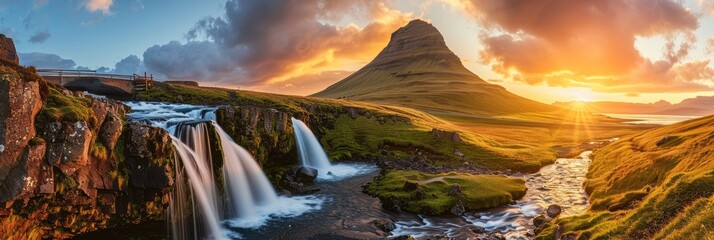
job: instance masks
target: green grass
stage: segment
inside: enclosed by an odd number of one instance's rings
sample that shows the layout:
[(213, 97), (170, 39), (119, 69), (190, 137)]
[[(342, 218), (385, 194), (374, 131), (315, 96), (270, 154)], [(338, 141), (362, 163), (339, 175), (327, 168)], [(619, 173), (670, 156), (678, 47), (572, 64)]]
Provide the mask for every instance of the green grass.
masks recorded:
[(87, 122), (93, 127), (96, 123), (96, 119), (90, 106), (90, 98), (76, 97), (62, 94), (58, 87), (51, 87), (49, 90), (49, 95), (45, 101), (40, 113), (39, 118), (41, 122), (54, 121), (63, 121), (68, 122), (83, 121)]
[[(709, 116), (655, 129), (627, 137), (596, 151), (588, 173), (588, 179), (585, 184), (586, 191), (590, 194), (591, 207), (586, 215), (557, 220), (540, 234), (546, 238), (554, 234), (559, 224), (565, 232), (574, 231), (579, 233), (581, 239), (707, 239), (714, 231), (714, 212), (711, 208), (714, 191), (714, 116)], [(670, 136), (664, 144), (657, 146), (657, 142), (666, 136)], [(577, 224), (588, 221), (587, 225)]]
[[(461, 200), (467, 211), (475, 211), (500, 206), (522, 197), (526, 192), (525, 182), (521, 179), (490, 175), (475, 175), (464, 173), (428, 174), (415, 171), (390, 171), (371, 182), (365, 186), (366, 192), (383, 200), (392, 198), (397, 200), (402, 210), (404, 211), (434, 215), (442, 215), (448, 213), (453, 206), (459, 201), (459, 197), (447, 195), (448, 189), (454, 184), (459, 184), (464, 194)], [(405, 191), (403, 187), (406, 181), (419, 183), (419, 188), (414, 191)], [(423, 199), (414, 198), (418, 191), (427, 197)]]

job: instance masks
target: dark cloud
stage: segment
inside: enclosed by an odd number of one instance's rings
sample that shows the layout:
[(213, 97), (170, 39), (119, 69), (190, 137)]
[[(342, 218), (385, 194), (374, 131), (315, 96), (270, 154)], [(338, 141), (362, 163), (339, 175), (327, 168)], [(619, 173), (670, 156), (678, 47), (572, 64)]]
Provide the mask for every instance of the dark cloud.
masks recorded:
[(28, 42), (35, 44), (43, 43), (48, 40), (51, 36), (52, 35), (48, 32), (50, 31), (40, 31), (31, 36), (28, 40)]
[(138, 74), (142, 69), (143, 71), (143, 65), (141, 60), (135, 55), (131, 55), (127, 57), (116, 63), (113, 72), (119, 74), (128, 74), (128, 75), (136, 73)]
[[(186, 35), (189, 40), (187, 43), (173, 42), (148, 48), (143, 56), (147, 68), (164, 74), (170, 79), (192, 79), (253, 86), (290, 80), (315, 71), (341, 59), (352, 58), (364, 58), (368, 54), (375, 54), (388, 40), (390, 33), (408, 21), (404, 14), (389, 8), (377, 1), (319, 0), (293, 1), (232, 0), (225, 3), (225, 15), (221, 17), (211, 17), (200, 20)], [(340, 25), (336, 23), (347, 16), (358, 19), (367, 19), (372, 20), (363, 29), (353, 25)], [(203, 36), (207, 40), (201, 41), (195, 40)]]
[(36, 52), (30, 53), (17, 53), (20, 60), (20, 64), (26, 66), (34, 66), (38, 68), (68, 69), (75, 69), (76, 64), (73, 60), (69, 59), (64, 59), (59, 56), (55, 54), (42, 53)]
[[(597, 91), (621, 91), (625, 92), (664, 91), (671, 89), (678, 91), (698, 91), (711, 89), (700, 82), (686, 80), (692, 76), (707, 76), (707, 74), (682, 76), (677, 69), (688, 64), (683, 62), (696, 40), (693, 32), (699, 27), (697, 15), (678, 2), (670, 0), (609, 0), (587, 1), (557, 0), (506, 0), (502, 1), (480, 0), (461, 0), (461, 6), (488, 29), (482, 36), (483, 49), (480, 53), (482, 62), (491, 65), (493, 70), (509, 78), (531, 84), (547, 84), (553, 86), (575, 86), (588, 87)], [(655, 61), (643, 57), (635, 46), (635, 38), (661, 36), (667, 39), (663, 59)], [(712, 69), (706, 66), (697, 70)], [(707, 78), (698, 80), (713, 81)]]

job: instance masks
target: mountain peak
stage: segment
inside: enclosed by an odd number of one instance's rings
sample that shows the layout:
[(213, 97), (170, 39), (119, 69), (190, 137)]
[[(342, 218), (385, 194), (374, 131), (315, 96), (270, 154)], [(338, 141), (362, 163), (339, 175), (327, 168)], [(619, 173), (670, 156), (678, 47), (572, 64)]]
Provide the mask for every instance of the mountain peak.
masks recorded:
[(526, 99), (511, 93), (501, 86), (488, 83), (464, 67), (459, 58), (447, 46), (442, 35), (432, 24), (416, 19), (392, 33), (389, 43), (370, 63), (346, 78), (313, 95), (320, 97), (340, 98), (384, 104), (410, 107), (427, 111), (450, 112), (485, 115), (498, 115), (522, 112), (539, 112), (552, 111), (554, 107)]
[(441, 33), (431, 24), (419, 19), (411, 20), (406, 26), (401, 27), (392, 33), (389, 43), (368, 66), (379, 66), (397, 64), (405, 64), (415, 60), (415, 57), (424, 57), (439, 61), (444, 61), (461, 66), (461, 61), (447, 46)]

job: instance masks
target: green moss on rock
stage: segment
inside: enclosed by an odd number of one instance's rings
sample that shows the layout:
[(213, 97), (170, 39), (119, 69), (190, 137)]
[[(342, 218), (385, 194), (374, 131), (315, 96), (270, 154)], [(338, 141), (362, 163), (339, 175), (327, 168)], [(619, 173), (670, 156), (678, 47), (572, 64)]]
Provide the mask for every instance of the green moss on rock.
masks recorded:
[[(433, 215), (440, 215), (447, 214), (460, 200), (466, 211), (473, 211), (491, 208), (506, 204), (525, 195), (526, 189), (525, 183), (522, 179), (491, 175), (474, 175), (466, 173), (429, 174), (414, 171), (403, 171), (390, 171), (371, 182), (365, 187), (365, 191), (383, 201), (391, 201), (398, 205), (402, 211), (412, 212)], [(454, 184), (458, 184), (463, 194), (448, 194)], [(419, 184), (414, 190), (404, 186), (407, 182)]]

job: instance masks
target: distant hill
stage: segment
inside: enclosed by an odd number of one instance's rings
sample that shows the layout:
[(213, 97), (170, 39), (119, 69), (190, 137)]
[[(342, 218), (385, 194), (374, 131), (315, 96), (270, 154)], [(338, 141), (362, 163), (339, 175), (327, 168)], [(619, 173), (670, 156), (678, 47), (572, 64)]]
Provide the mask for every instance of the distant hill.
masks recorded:
[(558, 108), (524, 98), (509, 92), (501, 86), (486, 82), (463, 66), (460, 59), (447, 47), (442, 35), (433, 25), (420, 20), (414, 20), (393, 33), (389, 44), (368, 64), (356, 72), (313, 96), (329, 98), (336, 98), (410, 107), (430, 112), (464, 113), (494, 116), (530, 112), (547, 112), (557, 110)]
[[(673, 104), (662, 100), (654, 103), (638, 103), (616, 102), (587, 102), (585, 105), (589, 111), (599, 113), (635, 114), (650, 114), (673, 115), (681, 115), (704, 116), (714, 114), (714, 96), (697, 96), (699, 97), (686, 99), (679, 103)], [(582, 102), (573, 101), (569, 102), (557, 102), (552, 105), (563, 108), (569, 108), (576, 103), (580, 104)]]

